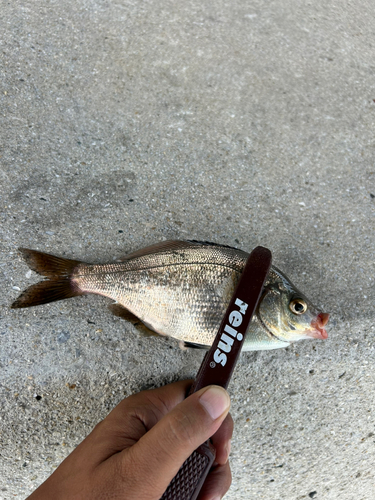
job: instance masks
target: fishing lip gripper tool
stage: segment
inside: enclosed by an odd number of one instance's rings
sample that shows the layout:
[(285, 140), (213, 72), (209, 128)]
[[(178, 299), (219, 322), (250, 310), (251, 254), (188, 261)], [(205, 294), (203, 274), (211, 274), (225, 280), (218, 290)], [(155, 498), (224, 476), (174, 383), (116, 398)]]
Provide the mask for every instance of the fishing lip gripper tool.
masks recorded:
[[(258, 246), (250, 254), (213, 343), (203, 360), (194, 383), (190, 391), (189, 395), (209, 385), (217, 385), (227, 388), (242, 347), (247, 329), (254, 314), (261, 296), (264, 284), (271, 266), (272, 254), (266, 247)], [(196, 500), (214, 461), (216, 452), (209, 439), (196, 449), (183, 464), (163, 495), (160, 500)]]

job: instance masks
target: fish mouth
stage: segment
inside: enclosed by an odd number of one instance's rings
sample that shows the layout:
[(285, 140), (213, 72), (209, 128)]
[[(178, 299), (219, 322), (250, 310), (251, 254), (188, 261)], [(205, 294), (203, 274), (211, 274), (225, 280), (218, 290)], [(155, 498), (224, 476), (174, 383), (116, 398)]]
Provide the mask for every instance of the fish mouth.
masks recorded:
[(311, 321), (311, 329), (306, 330), (305, 334), (309, 337), (317, 339), (327, 339), (328, 337), (327, 331), (324, 327), (328, 322), (329, 318), (329, 314), (327, 313), (319, 313), (316, 318)]

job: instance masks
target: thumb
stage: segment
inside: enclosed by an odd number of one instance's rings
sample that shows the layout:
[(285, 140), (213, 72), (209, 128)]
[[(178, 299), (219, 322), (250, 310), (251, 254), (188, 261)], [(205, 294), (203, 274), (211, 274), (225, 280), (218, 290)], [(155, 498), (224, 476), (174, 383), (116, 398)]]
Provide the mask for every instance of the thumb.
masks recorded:
[(191, 455), (194, 450), (216, 432), (229, 412), (230, 402), (228, 393), (222, 388), (218, 386), (208, 386), (188, 397), (165, 416), (131, 448), (127, 450), (131, 455), (131, 461), (140, 477), (147, 478), (140, 487), (144, 490), (138, 497), (146, 499), (160, 498), (184, 461)]

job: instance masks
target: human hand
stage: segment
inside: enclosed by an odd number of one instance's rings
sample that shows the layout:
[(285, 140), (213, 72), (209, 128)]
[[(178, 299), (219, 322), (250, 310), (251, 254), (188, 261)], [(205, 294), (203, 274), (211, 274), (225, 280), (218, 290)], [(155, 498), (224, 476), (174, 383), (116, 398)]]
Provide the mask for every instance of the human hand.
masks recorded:
[(229, 488), (231, 481), (231, 475), (228, 459), (233, 428), (233, 422), (229, 412), (230, 400), (226, 391), (217, 385), (204, 388), (185, 399), (191, 381), (182, 381), (149, 391), (144, 391), (126, 398), (112, 411), (62, 463), (56, 470), (27, 500), (159, 500), (182, 464), (198, 446), (212, 436), (212, 442), (216, 449), (216, 459), (200, 493), (199, 500), (220, 500)]

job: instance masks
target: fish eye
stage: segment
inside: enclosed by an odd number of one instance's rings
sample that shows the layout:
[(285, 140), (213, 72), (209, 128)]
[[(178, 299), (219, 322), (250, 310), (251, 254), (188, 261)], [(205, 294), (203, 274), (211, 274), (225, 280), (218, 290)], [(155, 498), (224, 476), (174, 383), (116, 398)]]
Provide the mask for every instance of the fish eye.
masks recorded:
[(298, 298), (293, 300), (292, 300), (289, 305), (290, 310), (295, 314), (299, 315), (305, 313), (307, 309), (307, 305), (305, 301), (302, 299)]

